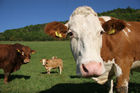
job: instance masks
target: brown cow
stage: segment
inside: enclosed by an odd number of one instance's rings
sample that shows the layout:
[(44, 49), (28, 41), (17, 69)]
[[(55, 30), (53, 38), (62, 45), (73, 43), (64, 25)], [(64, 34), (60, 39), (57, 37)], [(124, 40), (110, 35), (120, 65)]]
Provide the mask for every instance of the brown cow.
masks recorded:
[(19, 70), (21, 65), (24, 64), (29, 63), (31, 57), (30, 54), (36, 51), (32, 50), (27, 46), (26, 46), (19, 44), (0, 44), (0, 68), (4, 70), (4, 83), (7, 83), (8, 82), (8, 78), (10, 74), (11, 73), (16, 71)]
[(39, 61), (42, 62), (42, 65), (45, 66), (46, 69), (48, 74), (50, 74), (51, 69), (59, 68), (60, 73), (61, 75), (63, 67), (63, 63), (62, 59), (56, 57), (52, 57), (52, 59), (43, 59)]
[[(128, 22), (114, 18), (108, 17), (98, 17), (96, 12), (91, 8), (87, 6), (82, 6), (84, 7), (79, 7), (74, 11), (70, 17), (70, 19), (67, 24), (68, 32), (71, 36), (71, 48), (77, 67), (77, 73), (85, 77), (91, 77), (100, 84), (104, 84), (107, 81), (111, 81), (111, 84), (114, 82), (111, 80), (113, 75), (115, 75), (117, 79), (117, 84), (116, 88), (118, 93), (128, 93), (128, 87), (129, 77), (130, 71), (131, 69), (140, 68), (140, 37), (139, 39), (140, 33), (140, 22)], [(111, 85), (111, 88), (110, 93), (114, 92), (112, 91), (113, 86)]]

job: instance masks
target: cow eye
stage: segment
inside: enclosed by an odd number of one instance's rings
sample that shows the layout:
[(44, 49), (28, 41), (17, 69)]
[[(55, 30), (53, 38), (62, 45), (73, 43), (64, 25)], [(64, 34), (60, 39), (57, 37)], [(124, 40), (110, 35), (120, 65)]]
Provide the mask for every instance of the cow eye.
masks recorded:
[(101, 31), (100, 34), (103, 34), (104, 32), (105, 31)]
[(67, 33), (67, 37), (73, 38), (74, 37), (74, 33), (71, 31)]
[(69, 31), (67, 33), (67, 37), (72, 38), (78, 39), (79, 37), (78, 38), (78, 33), (76, 31), (69, 29)]
[(70, 31), (67, 35), (71, 37), (72, 35), (73, 37), (73, 33), (71, 32)]

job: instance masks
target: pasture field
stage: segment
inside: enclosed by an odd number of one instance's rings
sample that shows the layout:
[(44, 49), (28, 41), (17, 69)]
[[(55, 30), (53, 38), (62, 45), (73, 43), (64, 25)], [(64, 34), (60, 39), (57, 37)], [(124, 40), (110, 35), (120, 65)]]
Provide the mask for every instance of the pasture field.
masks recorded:
[[(4, 84), (4, 80), (3, 82), (4, 76), (3, 71), (4, 70), (0, 69), (0, 93), (107, 93), (108, 88), (105, 86), (99, 85), (95, 83), (92, 79), (88, 78), (83, 78), (76, 76), (76, 67), (70, 48), (70, 42), (68, 41), (53, 41), (37, 42), (39, 41), (33, 42), (13, 41), (0, 41), (0, 44), (19, 43), (29, 46), (34, 50), (36, 50), (36, 53), (32, 55), (30, 63), (26, 64), (21, 66), (20, 70), (17, 71), (11, 74), (10, 80), (8, 84)], [(44, 58), (50, 58), (53, 56), (57, 56), (58, 58), (62, 58), (64, 63), (64, 68), (61, 75), (59, 75), (58, 71), (60, 70), (56, 69), (51, 70), (51, 74), (50, 75), (46, 74), (46, 70), (45, 69), (40, 62), (41, 59)], [(134, 72), (132, 76), (131, 74), (129, 86), (129, 92), (132, 93), (140, 93), (140, 73), (136, 72)]]

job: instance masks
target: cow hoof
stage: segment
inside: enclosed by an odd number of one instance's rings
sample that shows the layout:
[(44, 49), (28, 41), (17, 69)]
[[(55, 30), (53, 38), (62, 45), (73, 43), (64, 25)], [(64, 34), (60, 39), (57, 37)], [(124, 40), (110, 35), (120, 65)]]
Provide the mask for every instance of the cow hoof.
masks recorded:
[(4, 84), (8, 84), (8, 82), (6, 81), (4, 81)]
[(126, 86), (122, 86), (124, 87), (117, 88), (117, 93), (128, 93), (128, 88)]

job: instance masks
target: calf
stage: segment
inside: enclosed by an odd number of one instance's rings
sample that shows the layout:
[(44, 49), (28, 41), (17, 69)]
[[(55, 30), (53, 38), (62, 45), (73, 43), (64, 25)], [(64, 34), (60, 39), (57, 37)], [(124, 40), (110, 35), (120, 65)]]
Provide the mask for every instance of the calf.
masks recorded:
[(4, 70), (4, 83), (7, 83), (8, 82), (8, 78), (10, 74), (11, 73), (16, 71), (19, 70), (21, 65), (24, 64), (29, 63), (30, 61), (31, 56), (29, 55), (33, 52), (34, 52), (36, 51), (32, 50), (27, 46), (26, 46), (19, 44), (0, 44), (0, 68)]
[(50, 74), (51, 69), (59, 68), (60, 73), (61, 75), (63, 67), (63, 63), (62, 59), (54, 57), (51, 58), (53, 59), (43, 59), (39, 61), (42, 62), (42, 65), (45, 66), (46, 69), (48, 74)]

